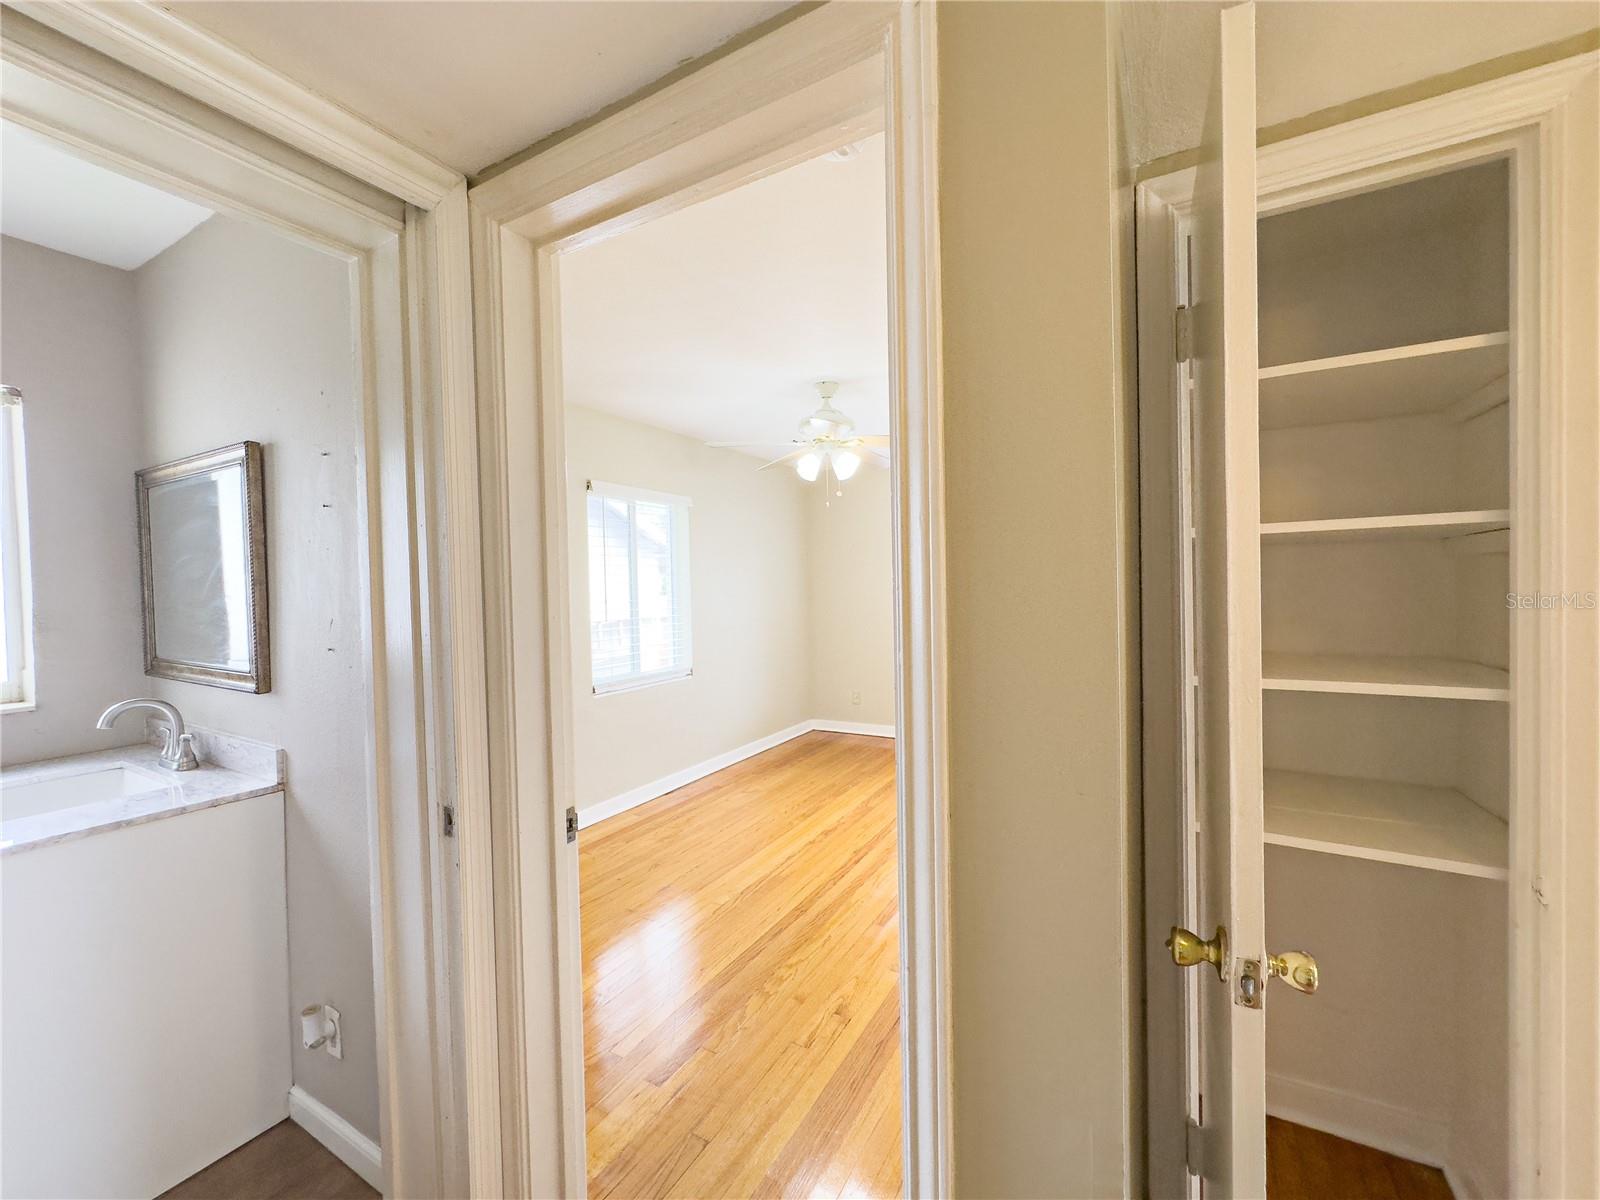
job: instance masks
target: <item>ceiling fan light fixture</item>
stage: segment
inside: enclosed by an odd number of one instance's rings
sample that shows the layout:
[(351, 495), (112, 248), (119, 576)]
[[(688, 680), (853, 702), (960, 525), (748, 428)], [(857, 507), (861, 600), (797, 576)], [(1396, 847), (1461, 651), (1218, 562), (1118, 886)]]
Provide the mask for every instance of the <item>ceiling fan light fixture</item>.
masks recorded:
[(823, 462), (822, 456), (815, 451), (811, 451), (801, 456), (795, 463), (795, 469), (798, 476), (806, 482), (814, 482), (820, 474)]
[(841, 482), (849, 480), (857, 471), (862, 461), (860, 455), (851, 449), (834, 449), (831, 455), (831, 460), (834, 473)]

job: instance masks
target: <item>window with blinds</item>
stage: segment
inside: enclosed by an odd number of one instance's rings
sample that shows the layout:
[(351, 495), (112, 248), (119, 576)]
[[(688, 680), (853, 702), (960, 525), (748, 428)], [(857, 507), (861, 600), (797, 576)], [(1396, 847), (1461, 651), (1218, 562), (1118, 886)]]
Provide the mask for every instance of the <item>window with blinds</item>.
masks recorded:
[(689, 501), (684, 498), (590, 481), (587, 499), (589, 598), (592, 686), (596, 695), (682, 677), (692, 672), (689, 593), (688, 524)]

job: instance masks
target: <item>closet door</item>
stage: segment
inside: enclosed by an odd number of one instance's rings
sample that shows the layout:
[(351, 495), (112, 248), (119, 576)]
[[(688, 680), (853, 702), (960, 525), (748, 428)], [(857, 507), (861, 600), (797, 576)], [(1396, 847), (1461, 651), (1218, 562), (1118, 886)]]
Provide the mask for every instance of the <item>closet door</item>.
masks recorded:
[(1194, 441), (1199, 764), (1198, 837), (1190, 843), (1205, 938), (1221, 927), (1226, 941), (1213, 946), (1198, 987), (1201, 1119), (1199, 1165), (1207, 1197), (1265, 1196), (1265, 948), (1264, 944), (1259, 492), (1256, 316), (1255, 45), (1253, 4), (1243, 4), (1221, 12), (1217, 78), (1213, 81), (1196, 187), (1190, 259), (1193, 331)]

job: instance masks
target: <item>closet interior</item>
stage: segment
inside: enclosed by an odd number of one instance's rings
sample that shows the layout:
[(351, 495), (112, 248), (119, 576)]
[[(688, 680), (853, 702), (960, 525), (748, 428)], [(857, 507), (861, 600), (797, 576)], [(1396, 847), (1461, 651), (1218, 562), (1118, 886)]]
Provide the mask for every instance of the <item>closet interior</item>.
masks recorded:
[(1505, 160), (1492, 160), (1262, 216), (1258, 223), (1260, 479), (1267, 944), (1314, 949), (1323, 981), (1315, 998), (1277, 988), (1268, 1007), (1268, 1104), (1275, 1112), (1317, 1114), (1322, 1125), (1382, 1148), (1426, 1149), (1471, 1171), (1473, 1190), (1502, 1195), (1507, 1185), (1507, 999), (1510, 651), (1509, 584), (1512, 313), (1509, 173)]

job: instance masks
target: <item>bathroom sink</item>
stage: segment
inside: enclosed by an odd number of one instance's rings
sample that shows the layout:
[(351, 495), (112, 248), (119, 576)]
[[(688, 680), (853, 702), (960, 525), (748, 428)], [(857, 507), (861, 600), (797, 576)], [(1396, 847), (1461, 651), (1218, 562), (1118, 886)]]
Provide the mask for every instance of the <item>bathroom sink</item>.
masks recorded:
[(79, 772), (57, 775), (24, 783), (0, 785), (0, 819), (12, 820), (104, 801), (165, 790), (171, 782), (151, 772), (126, 765), (100, 765)]

